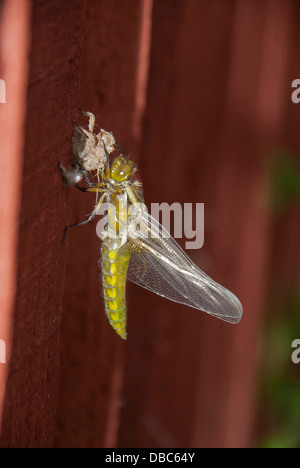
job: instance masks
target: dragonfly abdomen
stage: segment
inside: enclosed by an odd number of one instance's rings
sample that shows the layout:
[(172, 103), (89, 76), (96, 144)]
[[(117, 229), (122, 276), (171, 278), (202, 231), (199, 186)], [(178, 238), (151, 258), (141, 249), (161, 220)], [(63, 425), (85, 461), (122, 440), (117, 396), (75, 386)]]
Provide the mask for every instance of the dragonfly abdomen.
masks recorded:
[(129, 255), (120, 254), (119, 247), (116, 242), (112, 242), (108, 239), (102, 243), (102, 253), (101, 258), (103, 291), (105, 311), (110, 323), (114, 329), (121, 338), (126, 339), (127, 334), (126, 329), (126, 306), (125, 293), (126, 275), (129, 262)]

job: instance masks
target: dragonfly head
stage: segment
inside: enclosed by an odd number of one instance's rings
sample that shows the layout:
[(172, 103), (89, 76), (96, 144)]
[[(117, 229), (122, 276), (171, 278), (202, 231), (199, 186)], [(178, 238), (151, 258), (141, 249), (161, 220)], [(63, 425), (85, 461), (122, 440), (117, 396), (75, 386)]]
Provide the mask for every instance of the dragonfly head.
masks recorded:
[(136, 166), (134, 162), (128, 159), (127, 159), (123, 156), (119, 156), (114, 159), (114, 160), (111, 166), (110, 172), (110, 176), (114, 181), (119, 182), (123, 182), (129, 179), (136, 169)]

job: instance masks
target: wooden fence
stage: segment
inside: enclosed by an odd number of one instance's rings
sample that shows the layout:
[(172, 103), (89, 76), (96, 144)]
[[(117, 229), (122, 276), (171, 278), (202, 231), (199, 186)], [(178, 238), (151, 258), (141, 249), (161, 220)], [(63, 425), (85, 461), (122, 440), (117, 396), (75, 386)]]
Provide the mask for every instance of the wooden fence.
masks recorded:
[[(300, 154), (299, 107), (291, 102), (291, 82), (300, 76), (299, 2), (294, 0), (86, 0), (2, 0), (0, 4), (0, 78), (6, 82), (6, 103), (0, 103), (1, 172), (0, 233), (0, 337), (6, 344), (6, 364), (0, 364), (0, 387), (1, 447), (248, 447), (255, 443), (257, 412), (257, 382), (263, 326), (273, 270), (284, 264), (283, 276), (292, 282), (300, 269), (296, 253), (300, 228), (292, 212), (282, 227), (281, 249), (272, 248), (276, 233), (268, 208), (269, 178), (265, 159), (270, 151), (283, 145)], [(153, 202), (205, 203), (205, 244), (201, 250), (187, 252), (202, 269), (236, 294), (244, 305), (244, 318), (236, 327), (161, 298), (133, 285), (128, 285), (128, 341), (124, 342), (111, 330), (104, 313), (99, 285), (99, 240), (95, 233), (95, 223), (70, 231), (66, 245), (60, 245), (65, 225), (84, 219), (93, 207), (93, 196), (64, 187), (57, 161), (69, 164), (74, 120), (79, 118), (78, 106), (95, 113), (98, 125), (114, 132), (126, 152), (139, 164), (139, 176), (143, 181), (146, 204)]]

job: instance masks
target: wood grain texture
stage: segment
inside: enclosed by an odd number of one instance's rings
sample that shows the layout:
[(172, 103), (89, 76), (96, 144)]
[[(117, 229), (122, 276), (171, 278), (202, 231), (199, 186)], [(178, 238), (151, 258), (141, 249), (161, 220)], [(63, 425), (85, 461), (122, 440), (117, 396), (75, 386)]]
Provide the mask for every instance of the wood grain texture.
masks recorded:
[[(255, 430), (260, 343), (270, 293), (280, 302), (299, 276), (299, 218), (294, 206), (274, 223), (268, 205), (270, 179), (266, 161), (272, 151), (282, 147), (296, 155), (300, 153), (299, 109), (291, 100), (291, 82), (300, 76), (299, 2), (295, 0), (227, 0), (88, 0), (0, 0), (0, 79), (7, 80), (7, 104), (0, 104), (1, 169), (2, 173), (0, 212), (0, 338), (7, 341), (9, 365), (0, 364), (0, 447), (250, 447), (253, 443)], [(57, 163), (69, 164), (74, 120), (86, 124), (77, 107), (95, 113), (97, 126), (113, 132), (127, 153), (138, 165), (138, 176), (144, 183), (145, 203), (205, 203), (205, 243), (203, 249), (186, 252), (198, 266), (237, 295), (245, 308), (240, 326), (227, 324), (195, 310), (173, 303), (134, 285), (127, 284), (128, 342), (124, 342), (112, 331), (104, 312), (99, 273), (100, 241), (96, 234), (96, 222), (69, 231), (66, 244), (60, 245), (65, 225), (83, 220), (93, 209), (95, 196), (64, 187)], [(185, 238), (178, 241), (183, 248)]]
[[(159, 1), (154, 1), (150, 71), (144, 130), (142, 169), (146, 202), (205, 202), (205, 244), (201, 251), (188, 252), (195, 262), (211, 276), (237, 294), (244, 307), (244, 316), (239, 326), (231, 326), (135, 288), (130, 297), (131, 319), (127, 332), (135, 337), (129, 342), (125, 371), (124, 407), (122, 412), (119, 447), (246, 447), (251, 445), (255, 418), (259, 342), (268, 289), (271, 229), (267, 203), (268, 177), (264, 163), (268, 151), (278, 145), (286, 126), (284, 108), (290, 105), (290, 85), (292, 78), (288, 64), (289, 51), (292, 47), (290, 29), (293, 22), (292, 1), (237, 2)], [(289, 145), (292, 139), (286, 138), (284, 144)]]
[[(122, 402), (121, 397), (123, 381), (123, 363), (127, 345), (112, 330), (105, 315), (101, 290), (99, 267), (100, 249), (100, 240), (96, 234), (97, 218), (92, 224), (69, 231), (68, 236), (68, 257), (61, 337), (61, 354), (60, 387), (57, 414), (56, 447), (115, 447), (119, 424), (119, 414)], [(130, 153), (137, 161), (135, 149), (137, 142), (133, 134), (133, 126), (136, 103), (136, 91), (141, 15), (141, 1), (133, 0), (123, 0), (105, 1), (94, 0), (87, 3), (85, 32), (79, 99), (78, 104), (83, 109), (93, 112), (96, 116), (96, 123), (100, 127), (113, 132), (122, 145), (126, 154)], [(74, 189), (71, 195), (70, 223), (85, 219), (86, 215), (91, 212), (95, 199), (93, 195), (78, 193)], [(80, 118), (81, 123), (86, 123), (85, 119)]]
[(32, 16), (30, 61), (25, 132), (25, 141), (17, 256), (17, 280), (13, 319), (13, 341), (3, 414), (1, 447), (52, 447), (55, 405), (58, 380), (58, 340), (61, 312), (61, 303), (65, 272), (65, 248), (61, 246), (62, 233), (66, 222), (67, 200), (67, 190), (63, 185), (57, 163), (71, 151), (70, 143), (78, 85), (78, 63), (81, 40), (81, 25), (83, 4), (80, 0), (60, 2), (56, 0), (39, 0), (33, 3)]
[(2, 419), (4, 398), (6, 389), (6, 382), (11, 351), (13, 326), (12, 319), (16, 286), (17, 239), (20, 199), (21, 173), (23, 154), (25, 109), (26, 101), (28, 63), (27, 59), (30, 31), (30, 6), (27, 0), (18, 1), (14, 0), (10, 2), (4, 0), (0, 4), (0, 76), (5, 85), (3, 100), (0, 104), (1, 171), (2, 176), (1, 191), (0, 216), (1, 221), (0, 230), (0, 303), (1, 307), (0, 322), (0, 339), (5, 342), (0, 368), (0, 428)]

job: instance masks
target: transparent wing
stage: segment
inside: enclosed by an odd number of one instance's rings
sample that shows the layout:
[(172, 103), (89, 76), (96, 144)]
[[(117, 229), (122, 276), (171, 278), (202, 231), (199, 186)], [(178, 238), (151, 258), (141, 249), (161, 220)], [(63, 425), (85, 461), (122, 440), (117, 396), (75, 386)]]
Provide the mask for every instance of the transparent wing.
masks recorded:
[(150, 215), (145, 210), (138, 214), (139, 231), (129, 232), (128, 241), (123, 248), (130, 248), (130, 261), (127, 276), (129, 280), (157, 294), (173, 301), (187, 305), (206, 312), (223, 320), (233, 323), (238, 323), (242, 316), (243, 311), (241, 303), (234, 294), (214, 281), (195, 265), (165, 229)]

